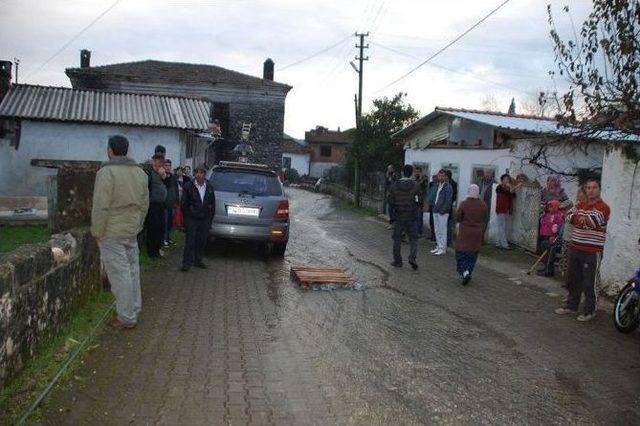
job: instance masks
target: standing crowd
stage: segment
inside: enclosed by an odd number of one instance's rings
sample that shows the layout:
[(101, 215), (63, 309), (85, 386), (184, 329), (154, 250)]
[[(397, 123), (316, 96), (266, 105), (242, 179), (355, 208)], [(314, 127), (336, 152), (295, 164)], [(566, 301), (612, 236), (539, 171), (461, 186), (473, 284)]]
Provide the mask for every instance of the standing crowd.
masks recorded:
[(106, 273), (116, 301), (116, 313), (109, 324), (119, 329), (135, 328), (142, 305), (140, 284), (139, 245), (145, 245), (148, 257), (154, 259), (164, 256), (163, 248), (176, 244), (171, 237), (174, 227), (184, 229), (186, 236), (181, 270), (187, 272), (192, 266), (204, 268), (203, 255), (209, 228), (215, 212), (215, 195), (213, 186), (206, 178), (207, 169), (203, 166), (195, 167), (193, 178), (189, 166), (173, 168), (171, 160), (166, 158), (166, 149), (161, 145), (156, 146), (154, 153), (150, 160), (141, 165), (128, 157), (129, 143), (125, 137), (117, 135), (108, 138), (107, 154), (108, 159), (97, 172), (94, 189), (91, 224), (91, 231), (99, 246), (103, 268)]
[[(470, 282), (480, 249), (486, 238), (493, 195), (495, 192), (495, 237), (496, 247), (506, 250), (511, 249), (507, 236), (508, 219), (513, 212), (517, 189), (529, 181), (525, 174), (518, 175), (514, 181), (509, 174), (503, 174), (495, 188), (494, 171), (490, 169), (484, 170), (482, 176), (468, 188), (467, 197), (456, 207), (457, 184), (452, 178), (451, 171), (442, 169), (429, 182), (419, 166), (404, 165), (401, 176), (397, 174), (393, 165), (389, 165), (385, 174), (386, 199), (389, 218), (389, 229), (393, 229), (393, 267), (402, 267), (401, 242), (408, 236), (410, 248), (408, 262), (414, 270), (418, 270), (417, 257), (417, 240), (424, 234), (423, 211), (428, 210), (431, 238), (435, 245), (431, 252), (435, 256), (444, 255), (453, 238), (453, 223), (459, 224), (454, 246), (457, 271), (461, 278), (462, 286)], [(579, 187), (575, 204), (569, 200), (557, 176), (550, 176), (541, 192), (541, 200), (539, 220), (539, 253), (542, 266), (538, 274), (544, 276), (554, 276), (557, 255), (566, 253), (567, 263), (565, 286), (567, 293), (563, 306), (556, 310), (557, 315), (576, 314), (579, 321), (589, 321), (594, 317), (596, 308), (596, 290), (595, 285), (598, 265), (604, 246), (610, 209), (600, 196), (600, 181), (595, 178), (589, 178)], [(581, 314), (577, 313), (583, 294), (585, 299)]]

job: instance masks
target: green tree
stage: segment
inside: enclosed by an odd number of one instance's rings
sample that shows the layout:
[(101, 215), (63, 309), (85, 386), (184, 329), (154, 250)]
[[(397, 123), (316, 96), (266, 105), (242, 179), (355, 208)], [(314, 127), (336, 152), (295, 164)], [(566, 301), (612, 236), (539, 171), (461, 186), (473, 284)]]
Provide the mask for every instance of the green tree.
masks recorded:
[(354, 142), (347, 156), (347, 167), (350, 184), (352, 184), (355, 158), (359, 158), (362, 176), (368, 173), (385, 170), (388, 164), (400, 165), (403, 161), (403, 151), (402, 146), (392, 144), (390, 136), (400, 130), (419, 117), (419, 112), (405, 102), (406, 93), (399, 92), (391, 98), (384, 97), (373, 101), (373, 109), (368, 113), (362, 116), (360, 124), (354, 132)]

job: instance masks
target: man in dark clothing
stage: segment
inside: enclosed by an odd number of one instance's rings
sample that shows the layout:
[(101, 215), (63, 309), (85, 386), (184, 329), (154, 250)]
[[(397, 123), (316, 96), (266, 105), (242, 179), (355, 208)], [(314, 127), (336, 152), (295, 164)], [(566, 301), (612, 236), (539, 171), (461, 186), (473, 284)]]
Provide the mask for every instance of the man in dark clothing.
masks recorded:
[(488, 209), (489, 213), (487, 216), (486, 221), (484, 232), (484, 236), (486, 234), (491, 215), (490, 212), (492, 201), (493, 186), (495, 182), (494, 173), (493, 169), (485, 169), (483, 172), (483, 177), (479, 178), (476, 183), (478, 185), (480, 192), (480, 199), (484, 201)]
[[(388, 200), (389, 192), (392, 185), (397, 181), (395, 169), (393, 165), (389, 164), (385, 173), (385, 201)], [(387, 229), (392, 229), (395, 221), (395, 213), (393, 207), (387, 201), (386, 206), (386, 210), (389, 216), (389, 224)]]
[(414, 170), (415, 175), (415, 179), (418, 186), (417, 201), (417, 205), (418, 209), (416, 217), (417, 223), (417, 232), (418, 238), (422, 238), (423, 234), (424, 222), (424, 211), (426, 195), (428, 187), (428, 181), (427, 177), (423, 173), (422, 167), (416, 166)]
[(454, 209), (456, 208), (458, 192), (458, 184), (453, 178), (451, 170), (447, 169), (445, 171), (448, 180), (453, 192), (452, 199), (451, 209), (448, 220), (447, 227), (447, 241), (449, 245), (453, 243), (453, 235), (455, 226)]
[(215, 197), (213, 185), (206, 178), (206, 169), (203, 164), (195, 169), (194, 181), (185, 182), (181, 205), (185, 220), (186, 239), (183, 256), (182, 267), (182, 271), (186, 272), (193, 266), (201, 268), (207, 268), (202, 259), (204, 250), (208, 237), (209, 230), (215, 211)]
[(167, 189), (163, 181), (166, 176), (164, 166), (164, 157), (160, 154), (154, 154), (149, 168), (144, 168), (149, 177), (149, 195), (150, 199), (149, 208), (145, 222), (147, 250), (148, 256), (152, 258), (157, 258), (161, 256), (161, 249), (165, 231), (165, 205), (167, 194)]
[(429, 211), (429, 215), (430, 239), (434, 243), (436, 240), (435, 236), (434, 217), (434, 209), (438, 186), (439, 184), (438, 179), (438, 175), (434, 174), (430, 183), (429, 182), (428, 201)]
[(391, 265), (397, 267), (402, 267), (401, 244), (403, 233), (407, 234), (409, 238), (410, 248), (410, 252), (408, 260), (413, 269), (417, 271), (418, 267), (416, 262), (417, 252), (417, 226), (416, 217), (418, 208), (416, 199), (419, 189), (416, 181), (412, 179), (413, 168), (410, 164), (403, 167), (403, 177), (394, 183), (389, 190), (388, 200), (389, 206), (395, 211), (395, 224), (393, 234), (393, 254), (394, 260)]
[(166, 159), (164, 163), (164, 167), (166, 175), (164, 183), (167, 188), (167, 194), (165, 202), (166, 209), (165, 210), (165, 230), (163, 242), (164, 246), (172, 245), (176, 243), (170, 239), (173, 225), (175, 210), (179, 202), (179, 194), (178, 181), (172, 169), (172, 163), (170, 159)]

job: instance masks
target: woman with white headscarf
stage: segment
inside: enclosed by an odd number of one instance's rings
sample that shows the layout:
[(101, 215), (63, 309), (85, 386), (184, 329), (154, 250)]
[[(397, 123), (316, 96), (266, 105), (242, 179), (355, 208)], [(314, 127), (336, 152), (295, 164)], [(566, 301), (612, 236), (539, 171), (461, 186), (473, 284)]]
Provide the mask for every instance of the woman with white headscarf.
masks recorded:
[(479, 251), (483, 241), (484, 229), (487, 223), (488, 209), (484, 201), (478, 198), (480, 191), (478, 185), (471, 184), (468, 190), (467, 198), (459, 205), (455, 215), (455, 219), (459, 224), (458, 235), (455, 245), (455, 253), (457, 265), (457, 270), (462, 278), (462, 285), (467, 285), (469, 282), (476, 263)]

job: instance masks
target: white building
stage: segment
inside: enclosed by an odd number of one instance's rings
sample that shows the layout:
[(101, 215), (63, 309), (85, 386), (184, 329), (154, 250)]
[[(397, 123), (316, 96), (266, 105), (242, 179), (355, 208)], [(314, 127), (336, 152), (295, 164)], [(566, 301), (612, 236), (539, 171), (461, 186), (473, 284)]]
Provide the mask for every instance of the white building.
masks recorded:
[[(603, 166), (602, 183), (602, 190), (603, 198), (609, 205), (611, 209), (611, 214), (607, 229), (607, 236), (600, 271), (601, 286), (610, 294), (615, 294), (619, 289), (640, 266), (640, 255), (638, 241), (640, 237), (640, 162), (634, 161), (623, 154), (622, 146), (614, 146), (605, 154)], [(640, 156), (640, 144), (637, 140), (634, 147), (636, 155)]]
[(309, 148), (304, 141), (298, 140), (286, 134), (283, 134), (283, 139), (282, 170), (291, 169), (295, 169), (298, 173), (301, 176), (310, 174), (310, 158), (311, 154)]
[(167, 151), (166, 157), (176, 166), (203, 162), (206, 143), (195, 138), (195, 133), (207, 129), (209, 120), (210, 103), (202, 100), (167, 96), (145, 95), (26, 85), (13, 85), (0, 104), (0, 196), (46, 196), (46, 178), (56, 171), (29, 166), (32, 159), (106, 161), (107, 137), (117, 134), (127, 137), (130, 143), (129, 156), (139, 162), (149, 159), (158, 144), (164, 145)]
[[(543, 135), (552, 134), (557, 131), (557, 121), (528, 116), (448, 108), (437, 108), (432, 112), (393, 135), (393, 140), (404, 145), (405, 153), (405, 163), (423, 166), (425, 173), (434, 174), (441, 169), (449, 169), (458, 185), (458, 200), (464, 200), (469, 185), (476, 182), (482, 175), (485, 169), (492, 169), (497, 180), (504, 172), (514, 176), (524, 172), (531, 180), (537, 180), (543, 187), (550, 170), (529, 163)], [(563, 170), (568, 174), (581, 173), (600, 173), (605, 147), (599, 144), (591, 144), (583, 151), (570, 150), (569, 146), (561, 144), (547, 150), (546, 163), (556, 170)], [(569, 198), (574, 196), (577, 188), (577, 179), (573, 176), (564, 178), (560, 176)], [(488, 237), (493, 238), (492, 224), (496, 211), (492, 205)], [(495, 196), (491, 199), (495, 205)]]

